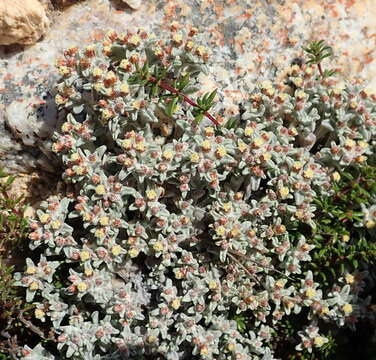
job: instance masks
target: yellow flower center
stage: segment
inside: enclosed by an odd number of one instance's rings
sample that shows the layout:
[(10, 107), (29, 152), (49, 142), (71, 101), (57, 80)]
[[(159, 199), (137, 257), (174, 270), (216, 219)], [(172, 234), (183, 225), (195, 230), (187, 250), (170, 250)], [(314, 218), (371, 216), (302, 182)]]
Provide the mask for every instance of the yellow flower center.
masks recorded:
[(224, 157), (227, 153), (226, 148), (222, 146), (221, 146), (216, 150), (216, 154), (218, 158), (220, 158)]
[(163, 249), (163, 244), (161, 242), (157, 241), (153, 246), (153, 249), (157, 252), (161, 252)]
[(47, 214), (41, 214), (43, 215), (39, 216), (39, 218), (42, 224), (46, 224), (50, 219), (50, 216)]
[(83, 292), (84, 292), (88, 289), (88, 285), (84, 282), (81, 282), (77, 284), (77, 287), (78, 291)]
[(214, 128), (212, 127), (206, 127), (204, 130), (205, 135), (209, 137), (209, 136), (213, 136), (214, 134)]
[(223, 208), (226, 213), (230, 211), (232, 208), (232, 204), (229, 202), (223, 204)]
[(352, 313), (353, 309), (352, 305), (348, 303), (347, 303), (343, 305), (342, 308), (343, 312), (347, 315), (351, 313)]
[(303, 172), (303, 176), (307, 179), (311, 179), (314, 175), (314, 171), (313, 170), (309, 168), (310, 169), (308, 169)]
[(296, 172), (297, 171), (301, 169), (303, 167), (303, 163), (299, 161), (296, 161), (295, 163), (294, 161), (293, 168)]
[(209, 353), (208, 348), (206, 346), (202, 346), (204, 347), (201, 347), (200, 351), (200, 355), (203, 356), (207, 356)]
[(324, 315), (329, 313), (329, 308), (327, 306), (323, 306), (325, 307), (322, 307), (321, 312), (321, 314), (325, 314)]
[(157, 340), (156, 336), (150, 335), (147, 339), (148, 343), (155, 343)]
[(298, 87), (302, 87), (303, 83), (303, 79), (299, 77), (295, 77), (297, 78), (293, 78), (293, 80), (292, 80), (294, 84)]
[(94, 235), (96, 238), (100, 238), (104, 236), (105, 232), (103, 228), (100, 228), (96, 230), (94, 234)]
[(308, 288), (305, 292), (306, 297), (309, 298), (313, 298), (316, 294), (316, 290), (312, 288)]
[(365, 224), (368, 229), (374, 228), (376, 224), (375, 221), (371, 220), (369, 220), (365, 223), (367, 224)]
[(350, 236), (346, 234), (342, 236), (342, 241), (347, 242), (350, 240)]
[(121, 93), (126, 94), (130, 93), (129, 92), (129, 87), (127, 83), (122, 83), (120, 87), (120, 89)]
[(281, 198), (284, 199), (289, 195), (289, 188), (287, 187), (282, 187), (278, 189), (278, 192)]
[(365, 149), (369, 146), (367, 142), (363, 141), (358, 141), (358, 144), (361, 148)]
[(124, 59), (120, 62), (119, 66), (120, 68), (125, 70), (129, 68), (129, 66), (131, 66), (130, 62), (126, 59)]
[(89, 213), (84, 213), (83, 218), (84, 221), (90, 221), (91, 219), (91, 214)]
[(333, 172), (335, 173), (332, 173), (331, 177), (333, 181), (339, 181), (341, 178), (340, 174), (337, 172)]
[(267, 89), (272, 88), (272, 84), (270, 80), (264, 80), (266, 81), (262, 81), (260, 84), (260, 87), (263, 89)]
[(95, 190), (96, 194), (100, 195), (104, 195), (106, 192), (105, 186), (101, 184), (100, 184), (96, 186)]
[(192, 155), (191, 153), (190, 161), (194, 163), (198, 163), (200, 159), (199, 154), (197, 153), (193, 153)]
[(169, 150), (167, 150), (163, 152), (162, 157), (166, 160), (171, 160), (173, 156), (173, 152)]
[(271, 157), (271, 153), (267, 152), (266, 151), (263, 155), (262, 153), (262, 157), (263, 161), (268, 161), (270, 160), (272, 156)]
[(29, 266), (28, 268), (27, 266), (26, 272), (27, 274), (31, 275), (35, 274), (37, 270), (35, 266)]
[(99, 223), (103, 226), (108, 226), (109, 224), (109, 218), (108, 216), (104, 216), (100, 218)]
[(102, 112), (102, 117), (107, 120), (111, 118), (113, 114), (112, 113), (110, 110), (106, 109), (105, 108)]
[(45, 316), (45, 312), (44, 311), (40, 309), (36, 309), (34, 313), (34, 314), (37, 319), (41, 319)]
[(140, 142), (135, 145), (135, 149), (140, 152), (146, 151), (145, 150), (145, 143), (141, 142)]
[(240, 232), (238, 228), (233, 228), (230, 233), (231, 237), (232, 237), (234, 238), (239, 236)]
[(351, 139), (347, 139), (345, 142), (345, 146), (348, 147), (352, 148), (353, 147), (356, 145), (355, 141)]
[(220, 226), (215, 229), (217, 235), (222, 236), (224, 236), (226, 231), (226, 229), (222, 226)]
[(203, 46), (198, 46), (196, 50), (196, 53), (200, 56), (205, 56), (203, 55), (207, 54), (207, 49)]
[(265, 141), (264, 140), (263, 138), (259, 137), (260, 138), (256, 138), (253, 143), (254, 147), (259, 148), (263, 145)]
[(227, 350), (231, 352), (233, 352), (235, 349), (235, 344), (231, 343), (230, 342), (227, 346)]
[(211, 144), (209, 140), (206, 140), (202, 142), (201, 146), (205, 151), (209, 151), (211, 148)]
[(176, 310), (180, 308), (181, 304), (181, 300), (177, 298), (175, 299), (171, 302), (171, 307)]
[(175, 278), (178, 279), (182, 279), (184, 276), (183, 272), (181, 270), (177, 270), (175, 273)]
[(35, 291), (39, 289), (39, 286), (37, 282), (36, 281), (32, 281), (34, 282), (31, 282), (29, 286), (30, 290)]
[(130, 248), (132, 249), (128, 250), (128, 254), (129, 254), (131, 258), (134, 258), (138, 256), (139, 252), (137, 248)]
[(139, 44), (141, 40), (141, 39), (138, 35), (134, 35), (130, 37), (128, 41), (131, 44), (135, 46), (139, 45)]
[(111, 249), (112, 254), (115, 256), (121, 255), (120, 254), (122, 251), (122, 247), (119, 245), (114, 245)]
[(90, 257), (90, 253), (88, 251), (84, 250), (80, 252), (80, 259), (83, 261), (85, 261), (89, 259)]
[(84, 270), (84, 274), (89, 277), (93, 275), (93, 270), (91, 268), (87, 268)]
[(175, 34), (174, 34), (172, 38), (175, 43), (179, 43), (181, 42), (183, 38), (182, 34), (178, 33), (177, 33)]
[(55, 230), (59, 229), (61, 226), (61, 221), (57, 220), (56, 220), (51, 223), (51, 227)]
[(241, 153), (244, 153), (242, 152), (246, 151), (247, 147), (248, 147), (247, 144), (243, 143), (245, 142), (239, 141), (238, 144), (238, 148)]
[(318, 336), (314, 338), (314, 342), (315, 346), (320, 347), (325, 343), (325, 339), (321, 336)]
[(254, 131), (255, 130), (251, 127), (246, 127), (244, 131), (244, 135), (248, 137), (252, 135)]
[(152, 201), (156, 199), (157, 197), (157, 193), (153, 190), (147, 190), (146, 192), (146, 196), (148, 200)]
[(103, 72), (100, 68), (96, 67), (95, 67), (92, 72), (92, 75), (95, 77), (100, 77), (103, 73)]

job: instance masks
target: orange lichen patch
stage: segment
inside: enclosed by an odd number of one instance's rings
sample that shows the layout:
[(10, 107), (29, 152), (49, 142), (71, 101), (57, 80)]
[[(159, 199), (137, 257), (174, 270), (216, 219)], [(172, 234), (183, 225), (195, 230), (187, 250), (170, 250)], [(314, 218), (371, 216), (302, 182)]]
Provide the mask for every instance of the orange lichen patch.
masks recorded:
[(237, 15), (237, 19), (250, 19), (248, 18), (252, 17), (252, 11), (250, 9), (246, 9), (243, 13), (238, 16)]
[(217, 6), (215, 6), (214, 9), (215, 12), (218, 17), (222, 17), (224, 13), (224, 7), (219, 5)]
[(301, 4), (304, 11), (308, 11), (315, 16), (319, 17), (325, 15), (325, 3), (323, 7), (317, 0), (308, 0), (310, 1), (305, 1)]
[(223, 32), (219, 31), (217, 26), (217, 28), (209, 30), (209, 31), (212, 35), (212, 37), (211, 44), (223, 47), (225, 44), (225, 38)]
[(104, 31), (99, 30), (95, 29), (90, 36), (89, 41), (99, 41), (103, 40), (103, 39), (105, 35)]
[(361, 1), (351, 0), (347, 0), (348, 2), (351, 6), (347, 6), (348, 14), (354, 17), (359, 17), (364, 16), (367, 18), (364, 20), (368, 20), (370, 25), (374, 26), (374, 19), (376, 15), (376, 9), (374, 0), (365, 0)]
[(177, 5), (173, 2), (169, 2), (165, 7), (164, 10), (167, 22), (168, 18), (175, 17), (176, 17), (176, 9)]
[(357, 0), (346, 0), (345, 4), (345, 8), (348, 9), (355, 5), (356, 1)]
[(324, 6), (325, 12), (330, 14), (330, 16), (335, 18), (339, 16), (339, 13), (337, 8), (337, 4), (324, 4)]
[(267, 39), (263, 41), (262, 44), (264, 48), (264, 49), (268, 49), (269, 48), (271, 44), (269, 40), (268, 41)]
[(365, 64), (369, 64), (374, 61), (374, 59), (372, 55), (373, 51), (374, 50), (370, 50), (366, 52), (364, 56), (364, 62)]
[(8, 73), (2, 78), (5, 80), (11, 80), (13, 77), (13, 75), (9, 73)]
[(201, 1), (200, 12), (204, 14), (206, 14), (209, 10), (210, 12), (210, 8), (214, 7), (212, 5), (214, 4), (214, 0), (207, 0), (202, 2)]

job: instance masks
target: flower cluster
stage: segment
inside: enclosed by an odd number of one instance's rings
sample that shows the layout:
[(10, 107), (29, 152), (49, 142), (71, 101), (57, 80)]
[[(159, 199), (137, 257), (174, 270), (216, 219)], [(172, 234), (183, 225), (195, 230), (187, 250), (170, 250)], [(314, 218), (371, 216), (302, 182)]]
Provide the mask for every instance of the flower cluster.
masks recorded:
[[(354, 321), (358, 314), (356, 302), (361, 287), (353, 274), (347, 273), (326, 293), (310, 272), (302, 272), (302, 263), (310, 261), (314, 246), (303, 236), (295, 237), (289, 233), (299, 224), (314, 227), (315, 206), (313, 201), (318, 194), (330, 195), (336, 170), (350, 163), (364, 163), (374, 152), (376, 129), (374, 95), (349, 89), (338, 91), (329, 84), (315, 80), (314, 68), (292, 68), (291, 87), (277, 88), (265, 81), (243, 106), (247, 109), (236, 127), (214, 126), (206, 108), (202, 108), (200, 124), (192, 110), (192, 101), (183, 96), (196, 91), (198, 74), (205, 69), (209, 52), (198, 44), (199, 35), (194, 27), (186, 33), (173, 23), (169, 40), (160, 40), (144, 32), (120, 34), (110, 31), (103, 42), (81, 50), (70, 48), (58, 64), (61, 75), (56, 102), (69, 113), (53, 146), (65, 169), (63, 177), (74, 189), (66, 197), (52, 198), (43, 204), (31, 226), (34, 231), (29, 235), (32, 249), (39, 247), (44, 253), (38, 266), (29, 261), (25, 274), (18, 274), (19, 284), (27, 287), (28, 300), (36, 303), (35, 317), (42, 321), (51, 320), (61, 356), (76, 359), (126, 358), (143, 355), (172, 360), (196, 358), (205, 359), (274, 359), (270, 344), (275, 334), (272, 327), (284, 317), (307, 310), (313, 325), (301, 331), (302, 348), (321, 347), (327, 340), (314, 325), (317, 320), (336, 323), (340, 326)], [(240, 331), (236, 319), (239, 315), (247, 318), (246, 330)], [(39, 347), (35, 353), (27, 348), (27, 359), (42, 351)], [(367, 213), (365, 226), (373, 220)]]

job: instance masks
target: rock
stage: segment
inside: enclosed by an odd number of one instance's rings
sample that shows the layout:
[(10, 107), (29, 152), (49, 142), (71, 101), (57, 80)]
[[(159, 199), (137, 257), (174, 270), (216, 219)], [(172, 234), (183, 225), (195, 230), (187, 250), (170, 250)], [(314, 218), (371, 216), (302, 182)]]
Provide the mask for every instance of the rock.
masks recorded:
[(0, 45), (20, 44), (25, 45), (31, 45), (38, 41), (46, 32), (49, 26), (49, 22), (44, 9), (40, 2), (36, 0), (13, 0), (11, 1), (0, 1)]
[(138, 9), (140, 8), (141, 4), (141, 0), (122, 0), (123, 2), (133, 9), (137, 10)]
[(50, 0), (54, 7), (61, 8), (67, 7), (79, 1), (80, 0)]

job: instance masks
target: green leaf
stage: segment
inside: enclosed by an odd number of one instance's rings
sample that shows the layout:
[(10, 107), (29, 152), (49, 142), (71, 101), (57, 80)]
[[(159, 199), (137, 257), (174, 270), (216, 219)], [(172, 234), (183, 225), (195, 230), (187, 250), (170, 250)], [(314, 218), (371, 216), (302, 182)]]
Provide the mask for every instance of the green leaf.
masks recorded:
[(214, 99), (217, 94), (217, 89), (215, 89), (208, 97), (208, 102), (211, 104), (212, 103)]
[(170, 117), (172, 117), (174, 113), (175, 112), (177, 107), (178, 97), (175, 97), (167, 104), (166, 109), (166, 114)]
[(195, 122), (198, 124), (203, 120), (204, 116), (202, 113), (199, 113), (199, 114), (195, 116)]

